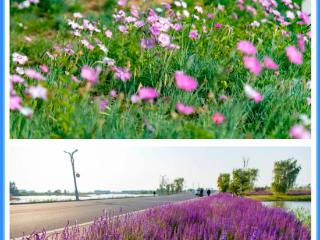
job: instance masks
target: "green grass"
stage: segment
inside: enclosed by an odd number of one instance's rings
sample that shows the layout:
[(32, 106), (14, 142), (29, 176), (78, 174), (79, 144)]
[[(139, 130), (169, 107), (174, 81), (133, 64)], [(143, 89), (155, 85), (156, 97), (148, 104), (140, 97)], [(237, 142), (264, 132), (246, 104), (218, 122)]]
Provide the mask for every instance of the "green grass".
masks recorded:
[(311, 201), (311, 195), (248, 195), (250, 196), (246, 196), (246, 197), (257, 200), (262, 201)]
[[(27, 66), (37, 68), (41, 64), (48, 65), (51, 72), (44, 86), (48, 88), (49, 96), (48, 101), (36, 100), (24, 97), (24, 105), (31, 106), (34, 111), (33, 117), (28, 119), (15, 110), (10, 113), (10, 138), (235, 138), (289, 138), (289, 130), (294, 125), (300, 123), (299, 116), (305, 114), (310, 117), (311, 108), (305, 100), (311, 94), (307, 87), (307, 82), (311, 77), (311, 45), (307, 42), (304, 63), (300, 66), (291, 64), (285, 56), (285, 48), (289, 45), (295, 45), (295, 33), (306, 33), (308, 28), (296, 25), (288, 27), (293, 33), (291, 38), (282, 37), (281, 30), (287, 30), (287, 27), (277, 27), (272, 20), (259, 28), (248, 28), (247, 24), (255, 19), (249, 14), (238, 11), (228, 0), (225, 12), (216, 13), (214, 23), (219, 22), (224, 26), (207, 34), (197, 41), (192, 41), (187, 37), (192, 22), (200, 30), (202, 21), (187, 20), (184, 24), (184, 31), (177, 33), (169, 33), (175, 37), (174, 43), (180, 45), (180, 50), (168, 51), (158, 46), (148, 51), (141, 51), (140, 40), (144, 35), (143, 31), (133, 29), (128, 35), (123, 35), (117, 30), (118, 26), (110, 22), (113, 5), (105, 4), (105, 8), (98, 12), (90, 11), (78, 1), (60, 1), (59, 6), (54, 6), (50, 11), (40, 6), (22, 10), (11, 9), (11, 39), (10, 51), (27, 55), (29, 59)], [(86, 17), (108, 27), (113, 33), (113, 37), (110, 41), (101, 33), (94, 35), (106, 45), (109, 50), (108, 56), (115, 59), (117, 66), (125, 66), (129, 64), (132, 78), (126, 83), (114, 79), (112, 74), (104, 67), (99, 83), (89, 91), (85, 91), (85, 84), (77, 84), (70, 80), (71, 75), (80, 76), (80, 70), (83, 65), (97, 66), (97, 61), (101, 61), (104, 55), (100, 50), (90, 52), (79, 44), (71, 35), (65, 20), (74, 11), (86, 12)], [(258, 59), (269, 54), (279, 65), (279, 76), (275, 76), (273, 71), (265, 70), (258, 76), (253, 76), (243, 67), (242, 56), (236, 49), (237, 42), (244, 39), (252, 41), (258, 49)], [(131, 104), (130, 98), (141, 85), (155, 87), (161, 95), (154, 104), (148, 103)], [(189, 93), (178, 90), (175, 86), (173, 75), (176, 70), (182, 70), (197, 79), (199, 86), (196, 91)], [(73, 43), (76, 54), (72, 56), (61, 54), (54, 62), (44, 54), (47, 50), (51, 51), (54, 44), (64, 45), (69, 42)], [(243, 86), (247, 82), (264, 95), (264, 100), (258, 104), (251, 101), (244, 95)], [(107, 97), (111, 89), (115, 89), (121, 94), (115, 99), (109, 98), (109, 105), (102, 113), (92, 99), (98, 96)], [(175, 104), (179, 101), (195, 107), (197, 112), (191, 116), (183, 116), (176, 113)], [(218, 110), (227, 118), (224, 124), (217, 126), (211, 121), (211, 115)], [(223, 103), (218, 100), (221, 94), (226, 94), (230, 100)], [(230, 15), (234, 10), (238, 15), (240, 20), (234, 20)], [(33, 42), (29, 43), (24, 40), (24, 36), (33, 36)], [(204, 7), (206, 12), (214, 11), (214, 5)], [(257, 20), (262, 18), (262, 10), (258, 8)], [(11, 64), (11, 74), (15, 71), (16, 64)], [(16, 90), (22, 95), (23, 87)], [(54, 1), (44, 0), (49, 4)]]

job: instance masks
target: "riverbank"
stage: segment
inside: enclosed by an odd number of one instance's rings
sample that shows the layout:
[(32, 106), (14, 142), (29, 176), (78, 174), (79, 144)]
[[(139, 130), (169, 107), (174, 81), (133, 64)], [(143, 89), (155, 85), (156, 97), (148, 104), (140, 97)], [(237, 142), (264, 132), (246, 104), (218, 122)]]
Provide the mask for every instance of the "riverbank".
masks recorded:
[(311, 201), (311, 195), (247, 195), (246, 198), (248, 198), (261, 201)]

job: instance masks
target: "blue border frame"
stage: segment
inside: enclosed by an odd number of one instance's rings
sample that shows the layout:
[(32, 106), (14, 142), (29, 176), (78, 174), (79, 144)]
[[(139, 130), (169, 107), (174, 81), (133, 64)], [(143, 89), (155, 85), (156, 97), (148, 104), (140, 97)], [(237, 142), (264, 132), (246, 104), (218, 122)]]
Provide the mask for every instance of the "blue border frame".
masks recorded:
[(5, 121), (5, 113), (4, 109), (5, 105), (5, 94), (4, 88), (5, 82), (5, 53), (4, 55), (5, 45), (5, 4), (6, 0), (1, 0), (0, 7), (1, 24), (0, 47), (1, 56), (0, 59), (0, 73), (1, 77), (0, 90), (0, 135), (1, 133), (0, 142), (0, 169), (1, 173), (0, 194), (1, 195), (0, 202), (1, 207), (0, 210), (0, 224), (1, 222), (0, 231), (0, 238), (5, 239), (5, 201), (5, 173), (4, 169), (5, 169), (4, 165), (5, 163), (4, 159), (5, 129), (4, 123)]
[[(317, 174), (320, 173), (320, 158), (319, 154), (320, 144), (319, 140), (320, 132), (320, 122), (318, 118), (318, 117), (320, 110), (319, 102), (320, 86), (320, 82), (319, 71), (316, 69), (317, 77), (316, 82), (317, 80), (317, 86), (316, 93), (317, 91), (316, 108), (316, 130), (317, 134), (316, 145), (316, 159), (317, 157), (316, 166), (316, 176), (317, 186), (316, 193), (317, 197), (316, 208), (316, 216), (317, 224), (316, 229), (317, 235), (317, 239), (320, 239), (319, 228), (320, 230), (320, 223), (319, 219), (320, 209), (320, 185), (319, 187), (320, 181), (320, 176)], [(312, 28), (312, 31), (316, 31), (317, 38), (316, 49), (316, 67), (320, 66), (320, 55), (319, 51), (320, 43), (320, 37), (319, 32), (316, 28)], [(317, 1), (316, 18), (316, 26), (319, 30), (320, 24), (320, 1)]]
[[(0, 203), (0, 239), (5, 239), (5, 198), (5, 171), (4, 173), (5, 165), (4, 157), (5, 145), (5, 114), (4, 110), (5, 104), (4, 84), (5, 78), (5, 58), (4, 54), (5, 46), (5, 0), (0, 0), (0, 31), (0, 51), (1, 55), (0, 60), (0, 79), (1, 77), (0, 86), (0, 150), (0, 170), (1, 174), (0, 189), (0, 196), (1, 194)], [(320, 176), (317, 174), (316, 178), (317, 184), (316, 195), (317, 193), (316, 212), (316, 219), (319, 220), (320, 208)], [(320, 93), (320, 78), (317, 70), (317, 94), (318, 98), (316, 100), (316, 111), (319, 115), (320, 111), (319, 95)], [(320, 55), (319, 51), (320, 43), (320, 38), (319, 31), (316, 32), (318, 40), (316, 44), (316, 66), (320, 66)], [(320, 148), (319, 136), (316, 140), (317, 154), (316, 152), (317, 161), (316, 168), (316, 172), (320, 174), (320, 162), (318, 149)], [(317, 4), (316, 15), (317, 27), (320, 28), (320, 0)], [(317, 135), (320, 136), (320, 123), (316, 115), (316, 127)], [(313, 229), (313, 231), (320, 229), (320, 221), (317, 221), (316, 229)], [(317, 231), (317, 239), (320, 239), (319, 231)], [(316, 31), (316, 28), (312, 28), (312, 31)]]

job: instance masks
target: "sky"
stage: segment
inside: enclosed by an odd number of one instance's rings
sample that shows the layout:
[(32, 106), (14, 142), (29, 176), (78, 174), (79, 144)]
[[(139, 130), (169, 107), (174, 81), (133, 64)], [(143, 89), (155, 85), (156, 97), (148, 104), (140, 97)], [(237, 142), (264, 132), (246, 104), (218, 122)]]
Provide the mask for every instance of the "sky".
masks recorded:
[(296, 182), (297, 185), (306, 185), (311, 182), (310, 149), (306, 147), (201, 147), (179, 146), (141, 146), (126, 144), (119, 142), (111, 144), (110, 141), (62, 141), (56, 140), (54, 141), (12, 141), (9, 154), (9, 181), (14, 181), (19, 189), (42, 191), (61, 189), (70, 191), (74, 190), (71, 165), (69, 157), (63, 150), (72, 151), (77, 148), (79, 150), (75, 155), (75, 167), (80, 176), (77, 180), (79, 192), (84, 192), (96, 190), (109, 190), (113, 191), (130, 190), (153, 190), (159, 186), (161, 176), (165, 176), (169, 180), (179, 177), (184, 177), (186, 188), (195, 188), (200, 187), (217, 189), (217, 178), (220, 173), (231, 173), (233, 169), (243, 167), (243, 158), (249, 159), (249, 167), (259, 169), (259, 176), (255, 186), (271, 185), (274, 161), (295, 158), (302, 167)]

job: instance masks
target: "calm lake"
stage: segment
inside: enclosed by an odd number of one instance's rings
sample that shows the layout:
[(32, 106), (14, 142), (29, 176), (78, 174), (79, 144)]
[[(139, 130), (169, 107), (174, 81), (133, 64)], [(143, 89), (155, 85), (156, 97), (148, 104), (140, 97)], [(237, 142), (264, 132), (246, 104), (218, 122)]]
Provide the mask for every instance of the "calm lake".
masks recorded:
[(311, 212), (311, 202), (309, 201), (267, 201), (262, 203), (264, 204), (271, 207), (279, 207), (284, 208), (290, 210), (300, 209), (303, 208), (309, 212)]
[[(38, 196), (20, 196), (15, 199), (11, 199), (10, 203), (23, 203), (38, 202), (59, 201), (64, 201), (75, 200), (75, 196), (61, 195), (53, 195), (49, 196), (45, 195), (40, 195)], [(131, 194), (117, 193), (114, 193), (110, 194), (89, 194), (85, 196), (80, 196), (80, 200), (101, 199), (119, 198), (134, 197), (153, 196), (152, 194)]]

